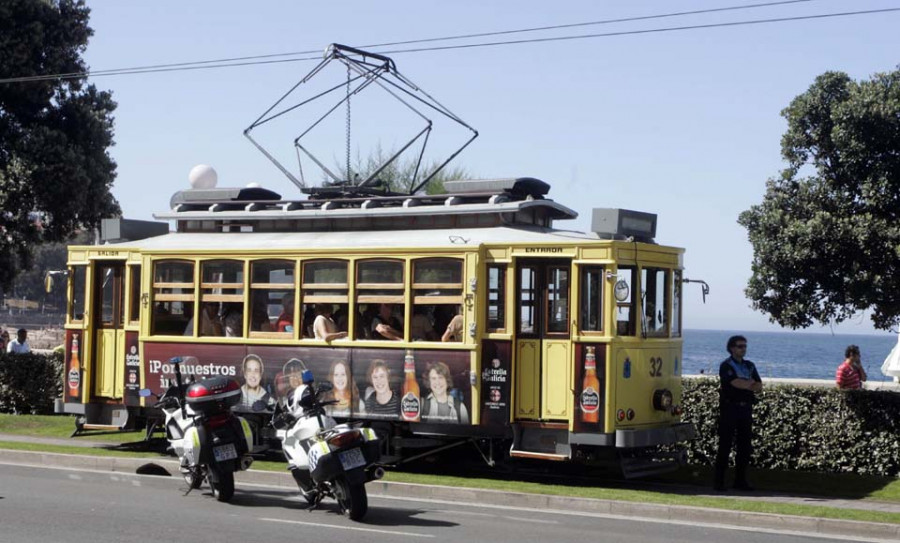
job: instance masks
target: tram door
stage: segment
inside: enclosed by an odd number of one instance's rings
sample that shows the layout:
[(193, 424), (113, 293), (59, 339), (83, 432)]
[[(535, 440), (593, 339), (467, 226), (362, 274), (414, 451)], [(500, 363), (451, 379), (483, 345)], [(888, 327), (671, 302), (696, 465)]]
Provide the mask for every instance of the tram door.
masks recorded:
[(570, 283), (571, 261), (519, 259), (516, 268), (516, 379), (515, 416), (517, 420), (568, 420), (572, 407), (571, 396), (572, 392), (570, 326)]
[(92, 392), (93, 396), (112, 398), (121, 398), (124, 386), (121, 373), (124, 367), (125, 344), (124, 317), (124, 277), (125, 268), (124, 261), (98, 261), (95, 265), (93, 292), (95, 297), (91, 322), (94, 332), (93, 364), (91, 373), (93, 382)]

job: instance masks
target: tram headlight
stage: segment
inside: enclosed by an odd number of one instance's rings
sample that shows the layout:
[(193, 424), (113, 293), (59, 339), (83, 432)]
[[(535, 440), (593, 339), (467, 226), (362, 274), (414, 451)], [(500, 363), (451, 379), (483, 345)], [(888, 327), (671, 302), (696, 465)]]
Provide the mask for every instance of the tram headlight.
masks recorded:
[(668, 389), (654, 390), (653, 399), (653, 405), (654, 409), (662, 411), (671, 411), (674, 402), (672, 393)]

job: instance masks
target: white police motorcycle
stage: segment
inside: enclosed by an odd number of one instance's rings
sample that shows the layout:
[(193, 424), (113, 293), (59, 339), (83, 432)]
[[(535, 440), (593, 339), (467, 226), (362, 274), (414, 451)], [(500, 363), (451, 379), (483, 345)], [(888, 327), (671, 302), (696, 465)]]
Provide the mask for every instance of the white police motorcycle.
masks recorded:
[[(217, 501), (227, 502), (232, 498), (234, 491), (234, 472), (249, 469), (253, 460), (249, 453), (253, 442), (252, 431), (246, 420), (233, 414), (231, 408), (239, 402), (241, 397), (240, 385), (234, 380), (226, 377), (215, 377), (187, 383), (182, 383), (181, 364), (192, 360), (197, 362), (195, 357), (175, 357), (170, 360), (174, 367), (175, 383), (162, 394), (154, 406), (163, 412), (165, 419), (165, 429), (169, 447), (180, 460), (180, 471), (190, 490), (198, 488), (207, 480)], [(148, 388), (139, 392), (144, 397), (154, 395)]]
[(324, 497), (332, 497), (336, 499), (343, 513), (353, 520), (360, 520), (366, 514), (368, 507), (365, 483), (383, 477), (384, 469), (374, 464), (380, 459), (380, 443), (373, 430), (349, 424), (338, 424), (325, 412), (325, 407), (333, 402), (321, 402), (321, 395), (332, 389), (332, 385), (326, 382), (314, 387), (312, 371), (304, 370), (302, 374), (303, 383), (288, 395), (286, 405), (277, 407), (272, 423), (281, 442), (288, 466), (304, 497), (313, 507), (317, 507)]

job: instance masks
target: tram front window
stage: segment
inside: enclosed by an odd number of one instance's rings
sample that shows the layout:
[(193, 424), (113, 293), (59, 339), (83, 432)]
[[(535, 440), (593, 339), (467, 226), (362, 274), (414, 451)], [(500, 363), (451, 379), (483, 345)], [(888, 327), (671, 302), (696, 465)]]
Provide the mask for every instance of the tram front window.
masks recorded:
[(627, 266), (623, 266), (618, 268), (614, 290), (614, 294), (616, 302), (616, 335), (631, 336), (635, 335), (635, 320), (634, 316), (635, 294), (633, 286), (635, 282), (635, 268)]
[(673, 301), (672, 324), (672, 337), (679, 337), (682, 335), (681, 326), (681, 313), (682, 283), (682, 273), (680, 270), (676, 270), (673, 275)]
[(667, 270), (655, 268), (644, 268), (641, 275), (642, 293), (642, 320), (643, 332), (649, 337), (659, 337), (668, 335), (667, 326), (668, 322), (667, 317), (668, 296), (667, 281)]

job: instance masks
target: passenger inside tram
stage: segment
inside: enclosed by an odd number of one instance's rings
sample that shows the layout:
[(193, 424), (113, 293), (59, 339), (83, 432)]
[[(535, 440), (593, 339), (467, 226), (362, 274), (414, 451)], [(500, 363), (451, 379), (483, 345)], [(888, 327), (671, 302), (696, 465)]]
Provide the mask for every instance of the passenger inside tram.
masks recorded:
[(380, 303), (378, 314), (373, 318), (371, 327), (372, 333), (372, 339), (379, 340), (383, 340), (404, 341), (402, 320), (393, 314), (393, 304), (387, 303)]
[(416, 305), (413, 310), (413, 314), (410, 325), (410, 332), (412, 341), (436, 341), (438, 337), (434, 327), (433, 318), (433, 314), (434, 306), (430, 306)]

